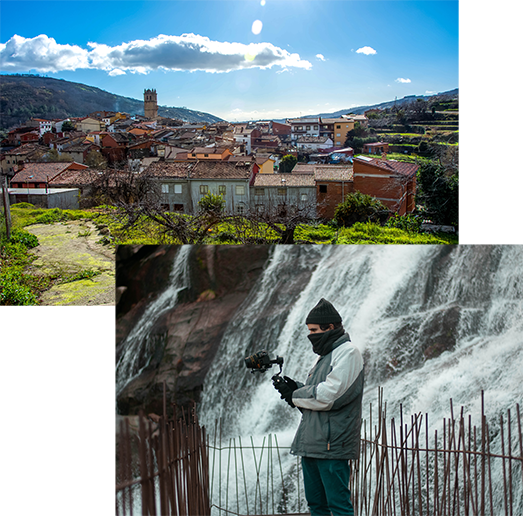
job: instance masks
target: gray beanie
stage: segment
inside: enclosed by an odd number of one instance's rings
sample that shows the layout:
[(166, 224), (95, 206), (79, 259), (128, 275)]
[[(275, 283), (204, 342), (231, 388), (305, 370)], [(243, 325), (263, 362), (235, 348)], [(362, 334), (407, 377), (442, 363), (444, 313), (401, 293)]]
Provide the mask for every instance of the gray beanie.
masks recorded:
[(326, 300), (322, 298), (314, 308), (309, 313), (306, 320), (306, 324), (328, 324), (342, 322), (342, 319), (340, 315), (331, 303)]

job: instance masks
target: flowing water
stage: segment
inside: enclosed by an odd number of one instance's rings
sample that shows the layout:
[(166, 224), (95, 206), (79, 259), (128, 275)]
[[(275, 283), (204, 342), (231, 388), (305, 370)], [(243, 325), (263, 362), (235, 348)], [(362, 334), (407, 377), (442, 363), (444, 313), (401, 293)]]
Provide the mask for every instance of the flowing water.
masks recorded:
[[(364, 355), (366, 382), (364, 398), (364, 417), (368, 416), (370, 402), (376, 405), (378, 386), (382, 386), (389, 416), (398, 418), (401, 403), (405, 414), (429, 413), (430, 431), (441, 426), (442, 419), (449, 417), (449, 400), (472, 416), (472, 424), (481, 424), (481, 390), (485, 392), (486, 418), (494, 420), (523, 400), (523, 248), (516, 246), (430, 246), (290, 247), (282, 246), (275, 249), (266, 270), (231, 322), (223, 338), (212, 369), (206, 379), (199, 411), (200, 421), (210, 429), (220, 420), (220, 437), (225, 442), (238, 436), (253, 436), (253, 443), (260, 444), (266, 434), (276, 434), (279, 446), (289, 446), (301, 415), (281, 401), (269, 378), (278, 371), (276, 366), (264, 374), (253, 375), (244, 367), (244, 357), (262, 349), (284, 358), (283, 374), (303, 382), (315, 358), (308, 340), (304, 318), (322, 296), (332, 302), (340, 313), (353, 342)], [(296, 462), (284, 450), (283, 466), (287, 474), (296, 474)], [(490, 445), (492, 452), (499, 451), (500, 443), (494, 432)]]
[(153, 351), (153, 344), (148, 337), (155, 324), (161, 316), (176, 306), (180, 292), (189, 287), (188, 260), (191, 246), (187, 245), (180, 247), (176, 254), (167, 287), (147, 308), (121, 346), (122, 351), (118, 359), (116, 367), (116, 395), (148, 365)]

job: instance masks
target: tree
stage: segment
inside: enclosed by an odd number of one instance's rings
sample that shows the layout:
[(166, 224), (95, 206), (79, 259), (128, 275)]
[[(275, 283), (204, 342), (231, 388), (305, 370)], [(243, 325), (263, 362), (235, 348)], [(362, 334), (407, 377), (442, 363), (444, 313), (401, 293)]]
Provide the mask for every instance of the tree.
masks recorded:
[(279, 169), (280, 173), (289, 173), (292, 171), (298, 160), (297, 159), (294, 155), (289, 154), (284, 156), (283, 157), (280, 162)]
[(45, 161), (48, 162), (73, 162), (74, 158), (69, 154), (65, 152), (61, 153), (56, 149), (54, 148), (45, 154)]
[(344, 201), (336, 207), (334, 219), (340, 226), (351, 226), (357, 222), (377, 222), (389, 214), (388, 209), (381, 201), (369, 195), (359, 192), (355, 192), (347, 195)]
[(66, 121), (62, 123), (62, 132), (68, 132), (73, 131), (75, 130), (75, 126), (73, 122), (68, 120), (66, 120)]
[(107, 162), (101, 153), (95, 150), (91, 150), (87, 155), (85, 160), (85, 164), (90, 168), (99, 169), (105, 169), (107, 166)]
[(435, 224), (441, 224), (458, 226), (459, 204), (459, 186), (458, 173), (447, 172), (444, 166), (440, 162), (432, 161), (421, 164), (417, 175), (418, 192), (416, 196), (416, 203), (422, 206), (421, 213), (427, 218), (431, 219)]

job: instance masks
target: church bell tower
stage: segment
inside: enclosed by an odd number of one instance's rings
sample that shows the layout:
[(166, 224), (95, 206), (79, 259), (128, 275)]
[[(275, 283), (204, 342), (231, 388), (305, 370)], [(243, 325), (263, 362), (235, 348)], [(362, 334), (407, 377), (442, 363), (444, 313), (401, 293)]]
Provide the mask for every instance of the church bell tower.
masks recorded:
[(144, 92), (144, 116), (147, 118), (153, 119), (157, 117), (157, 94), (155, 89), (145, 89)]

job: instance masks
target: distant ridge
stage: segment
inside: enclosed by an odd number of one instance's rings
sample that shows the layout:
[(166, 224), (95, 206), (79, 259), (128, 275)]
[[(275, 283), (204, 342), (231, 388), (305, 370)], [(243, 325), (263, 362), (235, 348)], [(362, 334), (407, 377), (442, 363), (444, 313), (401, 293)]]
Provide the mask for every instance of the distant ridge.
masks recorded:
[[(6, 129), (24, 122), (32, 117), (48, 119), (85, 116), (96, 111), (119, 111), (128, 113), (132, 115), (144, 115), (143, 101), (110, 93), (99, 88), (69, 81), (35, 75), (18, 75), (0, 75), (0, 129)], [(183, 120), (190, 123), (213, 123), (223, 121), (219, 117), (203, 112), (177, 107), (158, 106), (158, 115)]]
[[(412, 95), (390, 101), (383, 102), (378, 104), (354, 107), (349, 108), (327, 113), (322, 113), (314, 115), (307, 115), (301, 118), (315, 118), (319, 117), (328, 118), (336, 118), (350, 113), (358, 115), (359, 114), (364, 114), (365, 111), (372, 109), (382, 109), (391, 108), (395, 105), (400, 106), (419, 98), (425, 100), (440, 98), (440, 100), (457, 98), (459, 95), (459, 88), (455, 89), (433, 95), (425, 96), (427, 95)], [(284, 122), (287, 118), (283, 118), (275, 121)], [(299, 118), (297, 117), (286, 117), (289, 118)]]

